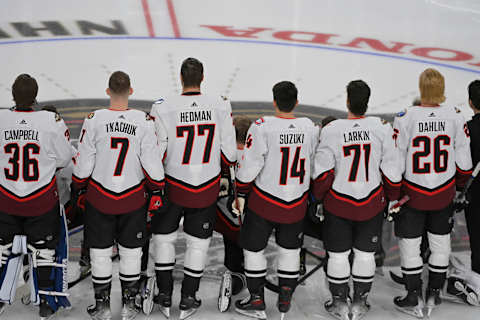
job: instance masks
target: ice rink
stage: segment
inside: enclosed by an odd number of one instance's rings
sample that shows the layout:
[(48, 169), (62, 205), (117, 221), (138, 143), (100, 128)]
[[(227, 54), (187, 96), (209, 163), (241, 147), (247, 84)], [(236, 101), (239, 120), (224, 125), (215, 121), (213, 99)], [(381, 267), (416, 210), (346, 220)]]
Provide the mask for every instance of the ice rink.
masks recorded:
[[(437, 68), (445, 75), (447, 103), (458, 107), (470, 117), (466, 87), (472, 80), (480, 78), (480, 2), (475, 0), (409, 0), (395, 1), (373, 0), (242, 0), (199, 0), (83, 0), (3, 0), (0, 4), (0, 59), (4, 62), (0, 70), (0, 108), (12, 107), (11, 85), (18, 74), (29, 73), (39, 81), (38, 103), (56, 105), (72, 131), (72, 137), (76, 138), (84, 117), (89, 111), (107, 104), (105, 90), (110, 73), (120, 69), (130, 74), (134, 91), (134, 105), (147, 110), (154, 99), (180, 92), (179, 68), (183, 59), (193, 55), (205, 64), (205, 80), (202, 88), (205, 93), (226, 96), (233, 101), (234, 112), (255, 116), (271, 112), (271, 86), (281, 80), (292, 80), (299, 87), (300, 115), (306, 115), (317, 121), (330, 114), (341, 115), (345, 110), (345, 86), (350, 80), (363, 79), (371, 86), (372, 92), (368, 114), (381, 114), (386, 118), (410, 105), (418, 93), (418, 75), (427, 67)], [(223, 258), (221, 239), (216, 235), (209, 252), (209, 267), (199, 293), (204, 305), (191, 319), (247, 319), (232, 310), (222, 314), (217, 311), (216, 303)], [(413, 319), (394, 310), (392, 298), (402, 293), (402, 288), (390, 280), (387, 272), (398, 260), (394, 242), (390, 240), (387, 252), (386, 276), (377, 275), (370, 299), (372, 309), (366, 319)], [(330, 319), (322, 306), (328, 296), (323, 271), (319, 271), (296, 291), (292, 308), (286, 319)], [(85, 309), (94, 299), (89, 277), (71, 290), (72, 309), (59, 314), (56, 319), (88, 319)], [(432, 319), (480, 320), (480, 309), (446, 302), (432, 315)], [(37, 319), (37, 310), (18, 301), (1, 315), (0, 319)], [(120, 306), (119, 282), (117, 276), (112, 289), (112, 305), (115, 317), (119, 318)], [(267, 290), (267, 312), (270, 319), (280, 319), (275, 306), (276, 296)], [(456, 248), (463, 260), (468, 261), (464, 234), (458, 236)], [(178, 318), (179, 287), (176, 287), (172, 319)], [(176, 263), (182, 262), (183, 252), (180, 243)], [(148, 319), (163, 319), (157, 310)], [(314, 248), (321, 250), (321, 245), (314, 242)], [(74, 262), (71, 274), (75, 278)], [(73, 241), (76, 250), (79, 241)]]

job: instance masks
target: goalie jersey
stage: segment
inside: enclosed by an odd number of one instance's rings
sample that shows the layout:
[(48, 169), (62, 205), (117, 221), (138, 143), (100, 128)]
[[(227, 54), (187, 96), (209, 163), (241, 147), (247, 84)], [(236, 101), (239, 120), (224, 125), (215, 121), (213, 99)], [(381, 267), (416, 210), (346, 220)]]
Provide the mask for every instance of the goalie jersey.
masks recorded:
[(167, 193), (169, 200), (180, 206), (192, 208), (204, 208), (214, 204), (219, 194), (221, 166), (225, 168), (235, 163), (236, 147), (235, 133), (230, 102), (220, 97), (216, 98), (190, 92), (164, 99), (160, 99), (153, 104), (151, 113), (155, 120), (156, 130), (160, 146), (166, 150), (164, 162), (167, 186)]
[(386, 197), (390, 200), (395, 200), (399, 198), (403, 167), (397, 147), (396, 148), (391, 125), (377, 117), (361, 117), (349, 119), (341, 119), (333, 121), (322, 129), (319, 143), (316, 153), (313, 174), (314, 184), (313, 191), (316, 199), (323, 200), (325, 209), (330, 213), (343, 218), (356, 221), (364, 221), (370, 219), (381, 212), (387, 204)]
[(247, 134), (244, 156), (237, 174), (237, 187), (239, 192), (249, 193), (248, 204), (249, 209), (268, 220), (280, 223), (293, 223), (303, 219), (306, 212), (308, 189), (309, 191), (312, 160), (318, 140), (318, 134), (319, 130), (309, 118), (283, 118), (271, 116), (267, 116), (257, 120), (251, 126)]
[(78, 189), (87, 187), (86, 201), (102, 213), (109, 214), (122, 214), (134, 211), (146, 205), (147, 195), (145, 185), (151, 190), (158, 190), (164, 187), (164, 173), (161, 160), (162, 156), (155, 134), (153, 118), (142, 111), (130, 109), (123, 111), (108, 109), (102, 109), (89, 114), (85, 120), (79, 137), (78, 153), (75, 159), (74, 171), (72, 179)]
[(420, 210), (441, 210), (451, 203), (455, 195), (456, 185), (462, 188), (471, 173), (472, 165), (469, 132), (464, 118), (459, 109), (449, 106), (428, 107), (424, 106), (412, 106), (397, 115), (394, 122), (394, 127), (397, 144), (401, 152), (402, 161), (405, 165), (405, 170), (403, 181), (402, 191), (410, 197), (408, 204), (412, 208)]
[(66, 167), (73, 157), (72, 148), (69, 141), (69, 132), (64, 122), (58, 114), (48, 111), (19, 111), (13, 109), (0, 111), (0, 163), (2, 170), (0, 177), (0, 211), (13, 215), (22, 216), (39, 216), (51, 210), (59, 202), (55, 174), (57, 168)]

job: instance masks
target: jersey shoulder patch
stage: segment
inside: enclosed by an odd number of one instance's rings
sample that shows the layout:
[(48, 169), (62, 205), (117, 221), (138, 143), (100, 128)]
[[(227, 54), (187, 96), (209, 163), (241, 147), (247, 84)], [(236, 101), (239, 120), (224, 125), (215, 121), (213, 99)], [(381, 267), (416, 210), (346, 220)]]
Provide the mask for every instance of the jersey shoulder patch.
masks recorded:
[(146, 112), (146, 121), (154, 121), (155, 119), (154, 117), (149, 114), (151, 113)]
[(56, 122), (58, 122), (62, 120), (61, 116), (57, 113), (55, 113), (55, 118)]
[(404, 109), (404, 110), (397, 113), (396, 116), (397, 117), (402, 117), (406, 115), (407, 111), (407, 109)]
[(388, 124), (389, 122), (387, 120), (383, 119), (381, 119), (381, 123), (384, 125)]
[(265, 121), (263, 117), (258, 119), (255, 121), (256, 126), (257, 125), (260, 125), (264, 123)]
[(154, 104), (157, 104), (158, 105), (163, 103), (164, 101), (164, 99), (162, 98), (157, 99), (155, 102), (154, 100)]
[(220, 96), (223, 101), (228, 101), (228, 98), (225, 96), (222, 95)]
[(456, 113), (461, 113), (461, 110), (459, 108), (455, 107), (454, 108)]
[(94, 112), (90, 112), (87, 117), (88, 119), (92, 119), (94, 117), (95, 113)]

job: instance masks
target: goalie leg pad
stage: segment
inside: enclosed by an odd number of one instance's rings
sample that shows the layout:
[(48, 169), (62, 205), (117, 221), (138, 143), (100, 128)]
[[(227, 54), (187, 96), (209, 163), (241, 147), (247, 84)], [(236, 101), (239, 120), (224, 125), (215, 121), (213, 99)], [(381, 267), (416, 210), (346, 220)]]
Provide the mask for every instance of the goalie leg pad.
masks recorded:
[(119, 276), (121, 281), (136, 281), (140, 279), (141, 260), (142, 254), (142, 248), (126, 248), (120, 245), (118, 245), (120, 259), (119, 268)]
[(26, 236), (16, 235), (12, 243), (6, 244), (0, 246), (1, 254), (0, 277), (0, 301), (12, 303), (15, 297), (17, 280), (22, 271), (23, 255), (27, 252), (26, 245)]
[(95, 284), (106, 284), (111, 282), (112, 276), (112, 261), (111, 257), (112, 251), (112, 246), (107, 248), (101, 249), (94, 248), (90, 248), (91, 263), (92, 277), (92, 282)]
[(184, 273), (193, 277), (201, 277), (203, 274), (203, 270), (205, 266), (207, 255), (208, 250), (211, 238), (203, 239), (192, 236), (188, 234), (185, 234), (186, 242), (186, 249), (184, 265)]
[(421, 243), (422, 239), (420, 236), (416, 238), (399, 238), (399, 246), (401, 261), (401, 269), (403, 273), (409, 275), (413, 275), (422, 273), (423, 265), (423, 261), (421, 257), (420, 248)]
[(327, 266), (327, 276), (329, 283), (334, 284), (341, 284), (348, 283), (350, 276), (350, 268), (349, 255), (352, 250), (348, 250), (343, 252), (334, 252), (328, 251), (329, 256)]
[(154, 234), (153, 236), (155, 263), (155, 270), (160, 271), (174, 270), (175, 260), (175, 243), (177, 239), (178, 235), (177, 231), (167, 234)]

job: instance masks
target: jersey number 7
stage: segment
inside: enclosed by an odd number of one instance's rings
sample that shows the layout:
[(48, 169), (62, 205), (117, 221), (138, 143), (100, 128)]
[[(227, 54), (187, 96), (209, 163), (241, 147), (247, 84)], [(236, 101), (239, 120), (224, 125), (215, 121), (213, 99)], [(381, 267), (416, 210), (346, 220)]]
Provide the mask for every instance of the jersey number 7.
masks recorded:
[(128, 138), (111, 137), (111, 149), (116, 149), (120, 146), (121, 146), (119, 154), (114, 172), (114, 176), (121, 176), (123, 169), (125, 161), (126, 156), (129, 148), (129, 142)]

